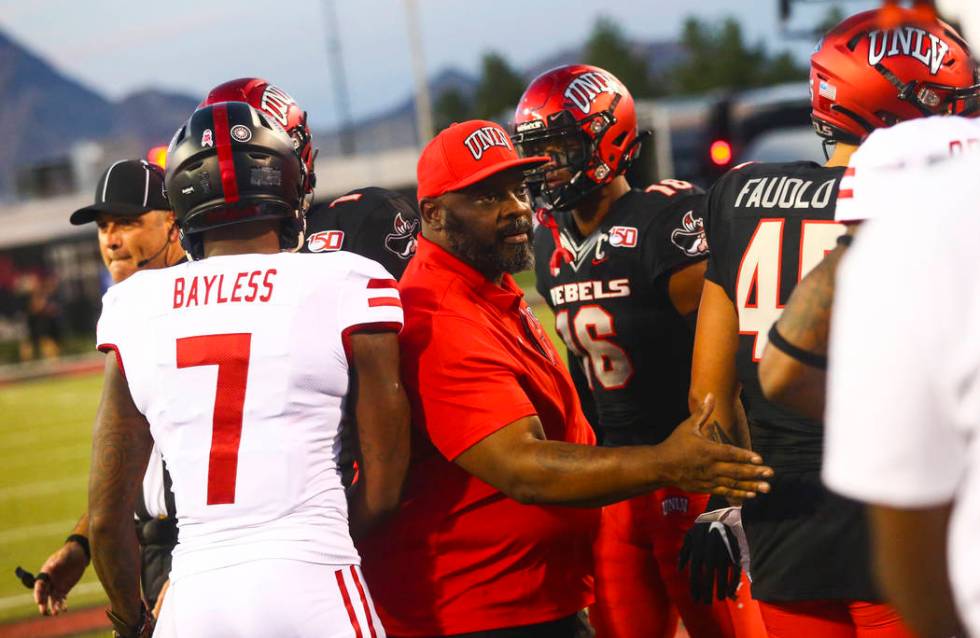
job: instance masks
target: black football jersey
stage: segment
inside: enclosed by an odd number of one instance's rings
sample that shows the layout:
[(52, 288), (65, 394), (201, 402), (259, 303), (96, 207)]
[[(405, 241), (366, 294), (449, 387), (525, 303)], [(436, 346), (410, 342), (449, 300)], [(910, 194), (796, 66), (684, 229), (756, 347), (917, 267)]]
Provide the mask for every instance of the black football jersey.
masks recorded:
[(647, 192), (632, 190), (616, 201), (598, 229), (582, 238), (569, 212), (554, 213), (563, 245), (573, 254), (573, 260), (552, 273), (550, 263), (555, 244), (551, 230), (542, 224), (536, 229), (534, 241), (538, 290), (556, 314), (556, 328), (568, 347), (570, 358), (578, 360), (594, 399), (601, 443), (605, 445), (655, 444), (663, 440), (689, 414), (687, 405), (693, 337), (688, 321), (677, 313), (668, 295), (669, 273), (707, 257), (701, 222), (693, 215), (704, 193), (685, 182), (673, 182), (673, 186)]
[(823, 425), (772, 404), (763, 396), (758, 378), (758, 364), (768, 339), (768, 334), (798, 282), (836, 245), (836, 239), (846, 228), (833, 220), (842, 168), (827, 168), (811, 162), (752, 164), (728, 172), (708, 191), (701, 212), (711, 253), (705, 278), (721, 286), (738, 311), (740, 332), (736, 371), (749, 424), (753, 447), (775, 471), (771, 492), (743, 504), (743, 519), (750, 546), (754, 597), (770, 601), (824, 598), (841, 599), (874, 599), (876, 595), (868, 572), (868, 540), (862, 507), (825, 490), (819, 478), (823, 444)]
[(398, 280), (414, 254), (421, 225), (414, 203), (397, 192), (375, 187), (369, 187), (351, 191), (328, 203), (318, 204), (312, 207), (307, 216), (306, 239), (300, 252), (329, 252), (341, 250), (353, 252), (378, 262)]

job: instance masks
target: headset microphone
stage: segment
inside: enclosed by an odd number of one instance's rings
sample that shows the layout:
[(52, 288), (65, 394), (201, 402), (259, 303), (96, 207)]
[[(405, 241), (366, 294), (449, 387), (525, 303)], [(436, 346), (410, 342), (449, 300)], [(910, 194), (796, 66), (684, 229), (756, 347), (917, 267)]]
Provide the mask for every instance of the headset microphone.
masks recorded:
[(137, 269), (141, 269), (155, 259), (167, 249), (170, 244), (170, 235), (173, 231), (173, 225), (167, 230), (167, 239), (163, 245), (161, 246), (159, 250), (149, 257), (138, 261), (136, 265)]

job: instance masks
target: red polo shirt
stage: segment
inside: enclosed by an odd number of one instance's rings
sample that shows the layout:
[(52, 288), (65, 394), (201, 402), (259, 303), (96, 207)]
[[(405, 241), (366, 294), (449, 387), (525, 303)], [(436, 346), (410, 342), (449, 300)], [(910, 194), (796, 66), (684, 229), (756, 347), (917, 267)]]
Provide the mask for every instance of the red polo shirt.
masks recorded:
[(599, 510), (520, 504), (463, 470), (451, 461), (485, 437), (521, 418), (537, 414), (549, 439), (593, 445), (596, 441), (581, 410), (572, 381), (554, 347), (523, 300), (523, 293), (508, 274), (499, 286), (439, 247), (420, 236), (417, 251), (399, 283), (406, 321), (400, 336), (403, 380), (412, 404), (414, 429), (412, 459), (401, 508), (396, 516), (359, 544), (364, 573), (385, 628), (393, 636), (427, 636), (462, 633), (544, 622), (572, 614), (592, 603), (592, 543), (598, 524)]

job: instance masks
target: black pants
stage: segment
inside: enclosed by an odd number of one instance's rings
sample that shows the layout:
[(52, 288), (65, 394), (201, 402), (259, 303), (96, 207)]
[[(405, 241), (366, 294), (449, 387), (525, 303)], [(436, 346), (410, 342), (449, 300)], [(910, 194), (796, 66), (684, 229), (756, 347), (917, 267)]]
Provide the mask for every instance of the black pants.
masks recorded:
[[(584, 611), (558, 620), (532, 625), (527, 625), (461, 634), (454, 634), (450, 636), (431, 638), (591, 638), (595, 635)], [(397, 638), (392, 635), (388, 638)]]

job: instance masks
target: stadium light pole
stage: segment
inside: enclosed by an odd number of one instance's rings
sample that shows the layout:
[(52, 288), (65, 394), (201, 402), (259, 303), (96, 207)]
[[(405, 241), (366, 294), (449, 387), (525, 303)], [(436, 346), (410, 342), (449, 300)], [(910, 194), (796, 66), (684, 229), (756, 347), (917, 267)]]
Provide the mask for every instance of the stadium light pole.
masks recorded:
[(333, 90), (338, 112), (341, 154), (345, 156), (353, 154), (355, 149), (353, 134), (352, 119), (347, 81), (343, 60), (342, 50), (339, 35), (338, 21), (334, 0), (323, 0), (322, 4), (324, 12), (327, 41), (327, 55), (333, 81)]
[(430, 96), (424, 58), (421, 34), (418, 21), (417, 6), (417, 0), (405, 0), (408, 33), (415, 85), (415, 107), (419, 146), (423, 146), (434, 136), (434, 130)]

